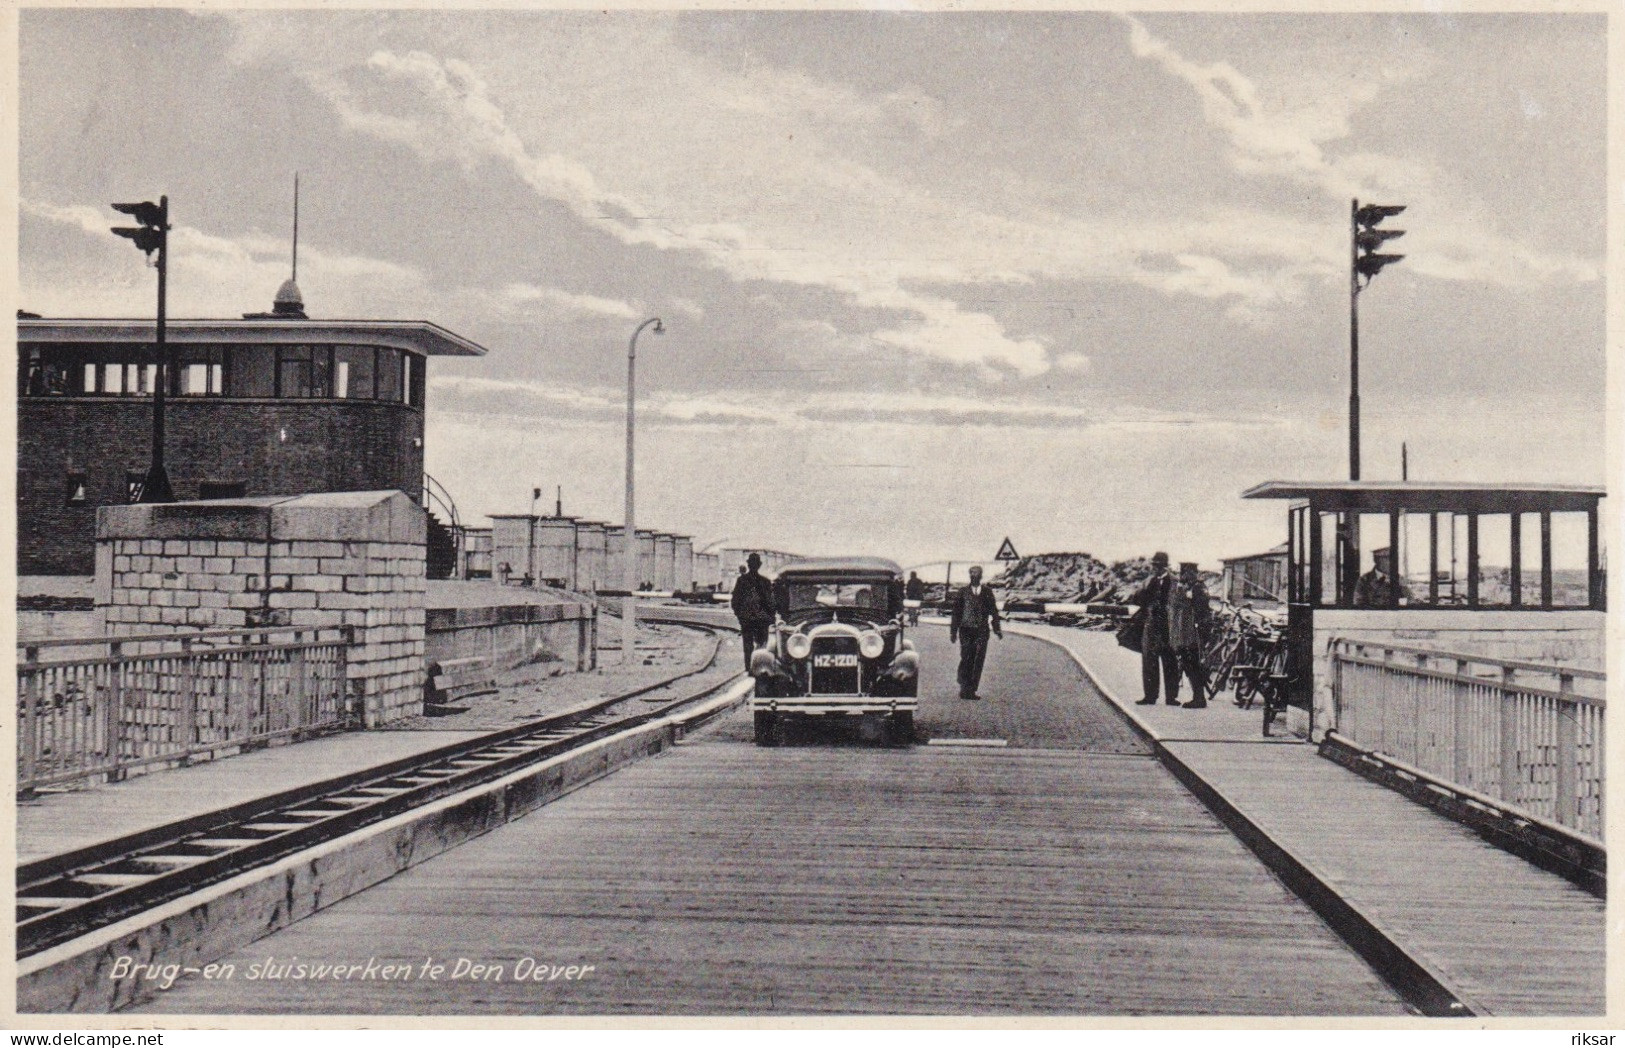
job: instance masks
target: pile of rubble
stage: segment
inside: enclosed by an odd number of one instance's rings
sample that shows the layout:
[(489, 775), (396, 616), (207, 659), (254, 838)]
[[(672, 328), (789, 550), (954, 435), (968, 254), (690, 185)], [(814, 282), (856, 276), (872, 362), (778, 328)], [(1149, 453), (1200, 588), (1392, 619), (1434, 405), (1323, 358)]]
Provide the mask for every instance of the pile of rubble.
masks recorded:
[[(1086, 553), (1062, 552), (1025, 557), (1013, 563), (1005, 572), (990, 581), (1008, 598), (1018, 600), (1075, 603), (1115, 604), (1124, 602), (1139, 590), (1152, 573), (1149, 558), (1139, 557), (1108, 564)], [(1216, 573), (1202, 572), (1202, 578), (1210, 593), (1216, 593), (1220, 578)]]

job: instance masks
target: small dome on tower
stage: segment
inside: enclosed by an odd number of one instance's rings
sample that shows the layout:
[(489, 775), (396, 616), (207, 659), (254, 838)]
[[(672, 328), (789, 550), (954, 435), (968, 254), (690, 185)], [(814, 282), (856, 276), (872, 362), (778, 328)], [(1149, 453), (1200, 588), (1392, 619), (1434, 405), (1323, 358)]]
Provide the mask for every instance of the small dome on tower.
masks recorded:
[(304, 317), (305, 313), (301, 294), (297, 285), (293, 279), (289, 279), (282, 284), (275, 295), (273, 312), (278, 315), (286, 315)]

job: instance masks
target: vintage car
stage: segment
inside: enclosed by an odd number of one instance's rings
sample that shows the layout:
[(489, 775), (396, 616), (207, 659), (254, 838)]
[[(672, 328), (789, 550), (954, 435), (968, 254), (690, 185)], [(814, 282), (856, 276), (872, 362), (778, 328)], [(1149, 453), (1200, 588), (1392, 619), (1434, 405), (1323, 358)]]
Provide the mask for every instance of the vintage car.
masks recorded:
[(919, 663), (913, 644), (904, 637), (903, 571), (890, 560), (870, 557), (803, 559), (781, 567), (772, 583), (777, 620), (766, 645), (753, 654), (749, 671), (756, 681), (752, 703), (756, 743), (771, 746), (781, 741), (785, 719), (790, 716), (858, 716), (862, 731), (881, 724), (886, 740), (899, 746), (913, 742)]

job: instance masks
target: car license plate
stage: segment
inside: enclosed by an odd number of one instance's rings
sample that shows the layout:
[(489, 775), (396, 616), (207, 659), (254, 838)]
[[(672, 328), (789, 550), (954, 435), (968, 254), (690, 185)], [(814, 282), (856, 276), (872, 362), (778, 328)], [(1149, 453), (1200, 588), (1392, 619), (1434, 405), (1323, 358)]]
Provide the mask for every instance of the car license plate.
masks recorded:
[(850, 667), (857, 667), (859, 658), (854, 654), (822, 654), (814, 657), (813, 664), (815, 668)]

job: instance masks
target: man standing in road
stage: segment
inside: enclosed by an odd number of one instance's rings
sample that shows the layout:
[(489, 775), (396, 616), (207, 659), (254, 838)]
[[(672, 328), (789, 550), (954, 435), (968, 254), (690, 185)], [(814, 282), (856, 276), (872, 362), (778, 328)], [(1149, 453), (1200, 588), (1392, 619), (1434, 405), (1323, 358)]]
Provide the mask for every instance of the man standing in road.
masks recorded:
[(1193, 562), (1182, 562), (1179, 578), (1169, 592), (1169, 632), (1170, 644), (1191, 686), (1192, 698), (1183, 705), (1187, 708), (1204, 708), (1207, 704), (1207, 677), (1202, 661), (1202, 644), (1208, 629), (1210, 612), (1208, 595), (1198, 573), (1198, 565)]
[(905, 586), (905, 599), (913, 603), (908, 609), (908, 620), (911, 625), (917, 625), (919, 618), (919, 606), (924, 598), (924, 583), (919, 578), (916, 572), (911, 571)]
[(971, 567), (969, 571), (970, 583), (955, 594), (950, 603), (950, 641), (960, 644), (961, 654), (958, 670), (958, 683), (962, 700), (980, 700), (978, 690), (989, 640), (989, 632), (1003, 639), (999, 612), (992, 588), (981, 583), (982, 572), (980, 567)]
[(1159, 551), (1152, 556), (1152, 576), (1141, 590), (1129, 602), (1144, 611), (1144, 627), (1141, 644), (1143, 697), (1137, 704), (1154, 706), (1157, 702), (1159, 668), (1167, 705), (1178, 705), (1179, 677), (1178, 659), (1170, 640), (1169, 603), (1174, 581), (1169, 572), (1169, 555)]
[(759, 573), (762, 558), (753, 551), (747, 558), (748, 569), (742, 568), (732, 591), (731, 607), (739, 622), (741, 630), (745, 668), (749, 673), (751, 656), (755, 649), (766, 645), (769, 632), (775, 618), (771, 582)]

